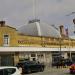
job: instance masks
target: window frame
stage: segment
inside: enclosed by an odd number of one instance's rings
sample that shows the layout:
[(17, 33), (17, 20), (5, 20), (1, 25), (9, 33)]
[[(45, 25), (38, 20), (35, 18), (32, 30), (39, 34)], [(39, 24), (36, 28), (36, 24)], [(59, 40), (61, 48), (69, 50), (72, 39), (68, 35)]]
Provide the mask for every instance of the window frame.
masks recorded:
[[(3, 46), (9, 46), (9, 44), (10, 38), (8, 34), (3, 34)], [(5, 37), (5, 35), (7, 36), (9, 37)]]

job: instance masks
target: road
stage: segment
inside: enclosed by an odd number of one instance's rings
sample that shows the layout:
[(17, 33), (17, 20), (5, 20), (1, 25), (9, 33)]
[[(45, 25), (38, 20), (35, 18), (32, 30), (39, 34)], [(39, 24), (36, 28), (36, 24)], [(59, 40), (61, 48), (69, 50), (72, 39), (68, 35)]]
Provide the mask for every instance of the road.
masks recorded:
[(59, 69), (55, 68), (50, 68), (44, 71), (45, 72), (40, 72), (28, 74), (24, 74), (27, 75), (72, 75), (70, 74), (69, 73), (69, 69), (67, 68), (63, 68)]

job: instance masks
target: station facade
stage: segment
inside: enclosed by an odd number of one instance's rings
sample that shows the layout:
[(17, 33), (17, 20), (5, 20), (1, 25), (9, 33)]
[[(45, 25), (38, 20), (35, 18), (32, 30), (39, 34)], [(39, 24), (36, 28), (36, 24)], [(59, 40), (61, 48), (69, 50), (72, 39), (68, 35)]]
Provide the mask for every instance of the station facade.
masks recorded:
[(51, 66), (49, 65), (53, 62), (51, 61), (55, 61), (56, 57), (59, 57), (60, 53), (61, 53), (61, 54), (65, 59), (70, 57), (70, 51), (73, 58), (74, 61), (75, 52), (74, 54), (75, 51), (74, 49), (75, 47), (75, 41), (74, 39), (70, 39), (67, 37), (64, 38), (60, 37), (56, 37), (48, 36), (50, 37), (46, 36), (48, 37), (44, 36), (37, 36), (25, 35), (21, 33), (18, 32), (18, 30), (16, 30), (16, 28), (11, 27), (5, 24), (5, 21), (0, 21), (0, 64), (1, 66), (12, 65), (16, 65), (19, 61), (26, 60), (36, 61), (36, 60), (49, 66)]

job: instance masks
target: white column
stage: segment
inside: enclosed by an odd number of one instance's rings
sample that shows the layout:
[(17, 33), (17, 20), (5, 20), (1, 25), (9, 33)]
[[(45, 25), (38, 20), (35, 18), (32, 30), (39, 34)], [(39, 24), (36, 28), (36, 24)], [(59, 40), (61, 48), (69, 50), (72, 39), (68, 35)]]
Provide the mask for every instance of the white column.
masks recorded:
[(62, 56), (66, 59), (68, 58), (67, 52), (64, 52)]
[(44, 63), (46, 61), (46, 57), (45, 53), (43, 53), (44, 59)]

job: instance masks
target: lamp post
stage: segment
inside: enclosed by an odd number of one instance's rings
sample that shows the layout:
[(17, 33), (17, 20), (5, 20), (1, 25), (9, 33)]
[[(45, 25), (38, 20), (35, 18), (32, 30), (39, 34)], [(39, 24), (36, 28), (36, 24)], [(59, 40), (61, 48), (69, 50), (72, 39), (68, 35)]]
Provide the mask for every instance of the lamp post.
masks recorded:
[(59, 26), (60, 30), (60, 35), (61, 35), (59, 39), (59, 47), (60, 45), (59, 49), (60, 47), (59, 56), (61, 60), (62, 54), (62, 53), (61, 49), (63, 36), (64, 32), (64, 28), (63, 25), (61, 25)]
[(71, 43), (70, 45), (71, 40), (68, 33), (68, 28), (67, 26), (66, 32), (66, 36), (68, 39), (68, 43), (69, 55), (71, 61), (71, 49), (70, 51)]
[(68, 38), (69, 42), (69, 50), (70, 56), (70, 60), (72, 60), (71, 55), (70, 44), (70, 37)]

